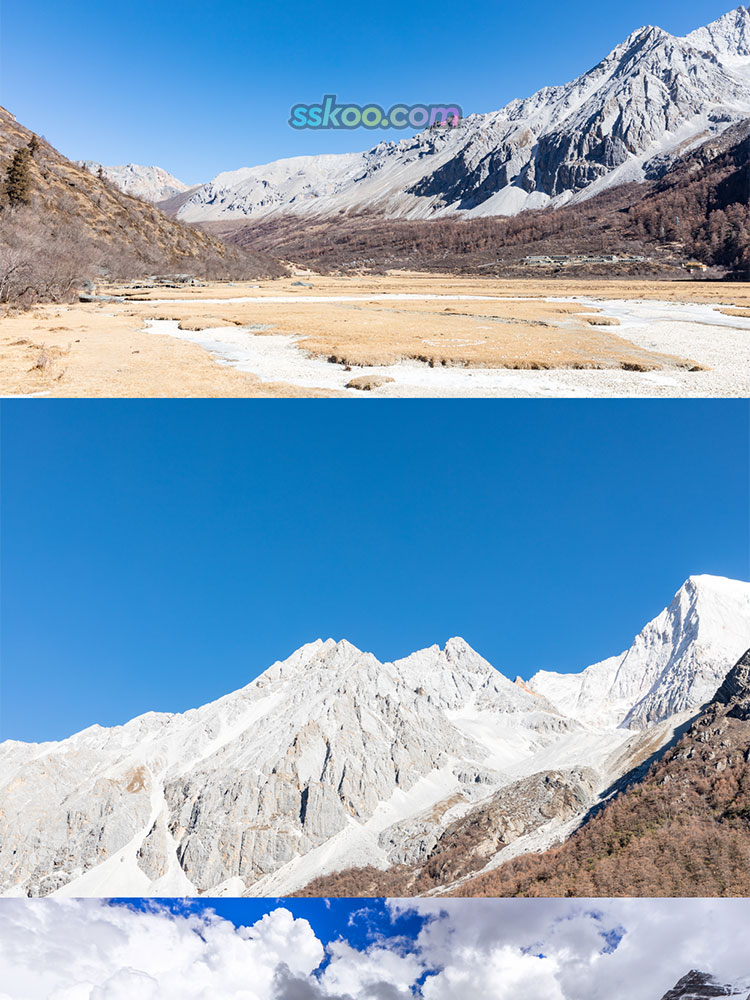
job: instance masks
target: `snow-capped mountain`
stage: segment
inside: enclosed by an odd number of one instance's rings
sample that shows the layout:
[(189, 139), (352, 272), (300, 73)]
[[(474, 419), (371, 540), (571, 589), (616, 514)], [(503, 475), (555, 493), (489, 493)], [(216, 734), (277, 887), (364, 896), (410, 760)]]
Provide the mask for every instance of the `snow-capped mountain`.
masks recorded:
[(701, 705), (712, 697), (730, 668), (748, 647), (748, 622), (750, 618), (750, 586), (744, 583), (705, 575), (690, 578), (676, 595), (669, 607), (644, 628), (626, 652), (590, 666), (578, 675), (540, 671), (528, 682), (528, 688), (545, 696), (564, 714), (589, 725), (607, 727), (618, 726), (641, 729), (689, 708)]
[(547, 87), (526, 100), (515, 100), (498, 112), (470, 115), (456, 127), (434, 127), (397, 143), (383, 142), (363, 153), (299, 157), (224, 173), (199, 188), (181, 205), (178, 215), (189, 222), (264, 215), (275, 210), (330, 215), (342, 209), (378, 211), (392, 217), (426, 218), (456, 213), (470, 215), (506, 215), (592, 195), (610, 185), (642, 179), (664, 171), (673, 157), (750, 115), (750, 10), (742, 6), (685, 37), (675, 37), (657, 27), (644, 27), (634, 32), (598, 65), (567, 85)]
[(96, 176), (101, 170), (104, 177), (125, 193), (142, 200), (154, 203), (165, 200), (189, 190), (188, 186), (158, 166), (144, 166), (130, 163), (125, 165), (105, 166), (95, 161), (88, 160), (77, 163)]
[[(315, 641), (267, 670), (246, 687), (204, 707), (178, 715), (150, 713), (108, 730), (96, 725), (62, 742), (35, 745), (9, 741), (0, 745), (0, 892), (5, 894), (132, 895), (254, 894), (279, 895), (300, 888), (318, 875), (366, 864), (381, 868), (418, 859), (440, 831), (482, 803), (489, 803), (495, 826), (503, 812), (504, 841), (537, 835), (537, 848), (588, 809), (619, 778), (668, 741), (685, 715), (676, 715), (643, 731), (593, 725), (562, 710), (542, 693), (513, 684), (459, 638), (387, 664), (343, 641)], [(683, 656), (671, 672), (676, 704), (693, 708), (695, 674), (729, 671), (738, 634), (750, 646), (749, 585), (693, 579), (683, 589), (684, 593), (726, 590), (730, 598), (695, 597), (702, 624), (697, 628), (690, 615), (671, 632)], [(640, 703), (642, 685), (634, 684), (630, 710)], [(661, 665), (662, 645), (654, 640), (648, 648)], [(638, 662), (649, 677), (655, 671), (648, 656)], [(702, 608), (718, 603), (722, 611), (709, 618)], [(734, 600), (735, 587), (746, 599)]]
[(692, 970), (687, 974), (670, 990), (665, 994), (662, 1000), (711, 1000), (718, 997), (735, 997), (739, 1000), (746, 1000), (750, 995), (750, 977), (729, 983), (723, 983), (710, 974), (696, 970)]

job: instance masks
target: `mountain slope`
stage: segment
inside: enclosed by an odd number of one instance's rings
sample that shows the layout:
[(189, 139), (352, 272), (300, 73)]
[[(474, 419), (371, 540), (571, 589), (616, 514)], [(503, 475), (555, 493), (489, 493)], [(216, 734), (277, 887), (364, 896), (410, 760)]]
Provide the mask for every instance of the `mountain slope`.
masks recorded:
[(190, 187), (158, 166), (144, 166), (130, 163), (125, 165), (105, 166), (94, 160), (79, 161), (78, 165), (88, 170), (91, 174), (104, 177), (124, 193), (148, 202), (155, 203), (166, 200), (189, 191)]
[[(150, 713), (111, 730), (95, 726), (57, 744), (0, 743), (0, 893), (18, 895), (191, 895), (196, 893), (277, 895), (300, 888), (319, 875), (367, 865), (382, 871), (398, 866), (429, 865), (431, 885), (475, 871), (517, 840), (525, 850), (559, 840), (617, 781), (669, 742), (681, 715), (641, 731), (595, 727), (560, 713), (545, 696), (512, 683), (459, 638), (387, 664), (345, 642), (316, 641), (269, 668), (248, 686), (213, 703), (180, 715)], [(718, 633), (711, 637), (708, 620), (700, 635), (713, 655), (735, 640), (713, 620)], [(750, 615), (736, 625), (750, 639)]]
[[(511, 218), (443, 218), (420, 221), (382, 218), (370, 213), (327, 218), (273, 215), (245, 221), (231, 220), (203, 224), (208, 230), (241, 246), (304, 263), (317, 271), (340, 272), (397, 268), (441, 272), (521, 277), (639, 276), (671, 278), (684, 277), (682, 263), (692, 258), (750, 278), (750, 123), (750, 118), (697, 145), (652, 161), (648, 179), (624, 184), (560, 208), (526, 211)], [(625, 260), (616, 265), (572, 264), (531, 271), (523, 262), (527, 255), (582, 254), (602, 253), (641, 257), (641, 261)]]
[(456, 128), (433, 128), (397, 143), (382, 142), (364, 153), (296, 158), (222, 174), (193, 193), (179, 208), (179, 217), (193, 222), (257, 216), (279, 211), (323, 216), (345, 211), (373, 211), (390, 217), (429, 218), (458, 213), (469, 216), (507, 215), (594, 194), (611, 185), (645, 179), (655, 162), (750, 115), (750, 59), (746, 44), (750, 12), (744, 6), (681, 39), (653, 26), (637, 30), (595, 67), (565, 86), (547, 87), (526, 100), (515, 100), (497, 113), (469, 115)]
[[(579, 729), (576, 723), (558, 718), (543, 700), (520, 691), (458, 639), (392, 664), (383, 664), (347, 643), (330, 641), (304, 647), (283, 663), (274, 665), (247, 688), (218, 702), (182, 716), (148, 715), (110, 731), (95, 727), (54, 746), (3, 745), (0, 762), (3, 780), (0, 863), (5, 891), (19, 883), (35, 894), (62, 886), (130, 843), (137, 870), (127, 872), (140, 887), (173, 873), (202, 892), (235, 878), (242, 889), (343, 832), (344, 851), (353, 837), (356, 849), (383, 855), (364, 826), (378, 813), (375, 825), (388, 826), (407, 813), (451, 796), (469, 802), (477, 789), (505, 780), (501, 769)], [(502, 725), (489, 747), (482, 742), (484, 717)]]
[(563, 845), (539, 855), (527, 855), (461, 884), (454, 892), (459, 895), (692, 896), (748, 896), (750, 890), (750, 654), (749, 650), (730, 671), (714, 698), (677, 743), (652, 768), (644, 780), (610, 802)]

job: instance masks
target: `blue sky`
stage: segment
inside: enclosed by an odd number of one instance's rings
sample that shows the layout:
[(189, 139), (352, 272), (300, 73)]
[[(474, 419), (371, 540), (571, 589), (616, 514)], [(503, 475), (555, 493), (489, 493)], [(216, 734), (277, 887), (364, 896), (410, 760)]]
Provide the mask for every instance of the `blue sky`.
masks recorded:
[[(341, 0), (323, 5), (291, 0), (282, 5), (235, 2), (162, 2), (99, 3), (92, 0), (3, 0), (0, 63), (0, 103), (72, 158), (92, 158), (107, 163), (135, 162), (161, 165), (188, 183), (208, 180), (220, 171), (294, 155), (364, 149), (375, 143), (368, 132), (296, 132), (286, 125), (292, 104), (316, 102), (326, 92), (346, 101), (381, 104), (452, 101), (461, 105), (466, 113), (494, 110), (545, 85), (564, 83), (593, 66), (639, 25), (653, 23), (681, 35), (724, 14), (731, 6), (728, 0), (634, 0), (627, 4), (568, 2), (507, 3), (490, 0), (461, 5), (422, 0), (362, 5)], [(389, 132), (383, 138), (402, 138), (404, 133)]]
[(241, 401), (38, 401), (2, 402), (2, 736), (31, 740), (61, 738), (95, 722), (114, 725), (148, 710), (184, 711), (241, 687), (274, 661), (317, 637), (343, 638), (387, 661), (459, 634), (508, 676), (528, 676), (539, 668), (574, 670), (623, 650), (692, 573), (749, 578), (748, 401), (432, 401), (394, 401), (384, 406), (284, 400), (251, 406)]

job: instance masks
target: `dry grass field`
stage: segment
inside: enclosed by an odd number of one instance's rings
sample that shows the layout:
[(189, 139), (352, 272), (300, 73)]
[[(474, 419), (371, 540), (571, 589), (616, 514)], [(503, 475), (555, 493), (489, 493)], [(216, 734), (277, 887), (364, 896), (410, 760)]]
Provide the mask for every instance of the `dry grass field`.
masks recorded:
[[(38, 306), (28, 311), (8, 312), (0, 321), (0, 395), (43, 393), (56, 396), (264, 396), (333, 395), (336, 390), (257, 379), (252, 373), (221, 364), (205, 348), (171, 337), (146, 333), (148, 319), (178, 320), (181, 330), (253, 327), (253, 335), (288, 334), (300, 354), (347, 368), (415, 363), (431, 367), (556, 371), (585, 370), (694, 372), (707, 367), (691, 356), (637, 346), (596, 301), (586, 303), (546, 302), (545, 297), (583, 296), (591, 300), (629, 300), (720, 305), (725, 316), (750, 315), (750, 284), (687, 282), (556, 282), (460, 278), (399, 272), (384, 276), (328, 277), (316, 275), (262, 280), (255, 283), (218, 282), (196, 287), (162, 288), (123, 284), (98, 289), (100, 294), (115, 296), (117, 301)], [(446, 300), (445, 295), (475, 298)], [(413, 296), (409, 298), (381, 298), (377, 296)]]
[(143, 332), (143, 319), (129, 310), (77, 305), (68, 307), (46, 306), (5, 316), (0, 324), (0, 395), (42, 394), (59, 397), (273, 397), (335, 395), (329, 391), (304, 390), (294, 386), (261, 382), (252, 376), (217, 364), (209, 354), (196, 345), (152, 336)]

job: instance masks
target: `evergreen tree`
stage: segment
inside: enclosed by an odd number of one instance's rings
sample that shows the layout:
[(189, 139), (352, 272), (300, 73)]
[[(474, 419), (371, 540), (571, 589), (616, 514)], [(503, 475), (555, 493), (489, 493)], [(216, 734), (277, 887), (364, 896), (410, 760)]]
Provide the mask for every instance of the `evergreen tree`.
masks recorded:
[(11, 205), (28, 204), (30, 200), (30, 192), (31, 182), (30, 173), (31, 153), (28, 146), (23, 146), (16, 150), (6, 173), (5, 184), (5, 190)]
[(32, 136), (28, 144), (28, 148), (31, 155), (33, 158), (35, 156), (39, 146), (38, 137), (33, 133)]

